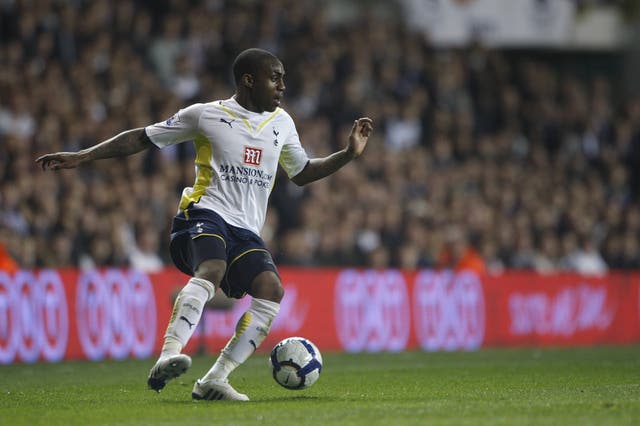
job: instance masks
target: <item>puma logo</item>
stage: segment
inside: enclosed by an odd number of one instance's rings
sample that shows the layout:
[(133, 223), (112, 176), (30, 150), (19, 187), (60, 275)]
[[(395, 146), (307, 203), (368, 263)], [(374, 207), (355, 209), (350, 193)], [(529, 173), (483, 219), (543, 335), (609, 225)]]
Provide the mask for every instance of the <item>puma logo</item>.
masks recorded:
[(183, 320), (189, 325), (189, 329), (191, 329), (195, 324), (196, 323), (192, 323), (184, 316), (180, 316), (179, 320)]
[(220, 118), (220, 122), (222, 122), (229, 125), (230, 128), (232, 128), (232, 124), (230, 124), (236, 120), (234, 119), (233, 119), (229, 121), (226, 120), (222, 118)]

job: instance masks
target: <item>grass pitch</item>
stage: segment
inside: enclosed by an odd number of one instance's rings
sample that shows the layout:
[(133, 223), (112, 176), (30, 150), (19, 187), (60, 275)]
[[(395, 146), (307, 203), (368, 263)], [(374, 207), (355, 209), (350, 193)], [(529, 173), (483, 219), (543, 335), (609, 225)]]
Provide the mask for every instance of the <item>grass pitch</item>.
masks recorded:
[(154, 360), (87, 362), (0, 366), (0, 425), (122, 425), (431, 425), (640, 425), (640, 346), (546, 350), (529, 349), (444, 353), (413, 352), (393, 354), (324, 354), (324, 369), (318, 382), (310, 390), (290, 391), (278, 386), (269, 375), (266, 354), (257, 354), (231, 376), (232, 385), (252, 398), (251, 402), (192, 402), (190, 394), (193, 382), (208, 369), (213, 357), (195, 357), (193, 366), (185, 375), (173, 381), (159, 394), (146, 389), (146, 375)]

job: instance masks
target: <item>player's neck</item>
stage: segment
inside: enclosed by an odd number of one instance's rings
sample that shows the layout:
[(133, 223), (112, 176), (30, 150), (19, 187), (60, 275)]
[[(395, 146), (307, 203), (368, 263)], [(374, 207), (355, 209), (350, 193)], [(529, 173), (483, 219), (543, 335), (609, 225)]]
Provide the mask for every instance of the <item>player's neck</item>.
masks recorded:
[(234, 98), (238, 104), (247, 110), (253, 112), (257, 113), (261, 113), (265, 111), (259, 109), (252, 100), (250, 96), (246, 93), (235, 93)]

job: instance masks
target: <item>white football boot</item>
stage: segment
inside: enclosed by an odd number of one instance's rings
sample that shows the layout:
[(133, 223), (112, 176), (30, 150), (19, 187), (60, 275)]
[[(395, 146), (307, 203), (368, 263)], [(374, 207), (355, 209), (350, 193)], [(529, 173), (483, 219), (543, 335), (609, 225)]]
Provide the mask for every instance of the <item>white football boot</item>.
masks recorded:
[(228, 382), (228, 380), (216, 379), (205, 381), (197, 380), (192, 391), (192, 398), (196, 400), (221, 400), (244, 401), (249, 401), (249, 397), (236, 391)]
[(147, 383), (149, 388), (159, 392), (164, 388), (169, 381), (185, 373), (191, 365), (192, 362), (189, 356), (183, 354), (179, 354), (158, 360), (150, 372)]

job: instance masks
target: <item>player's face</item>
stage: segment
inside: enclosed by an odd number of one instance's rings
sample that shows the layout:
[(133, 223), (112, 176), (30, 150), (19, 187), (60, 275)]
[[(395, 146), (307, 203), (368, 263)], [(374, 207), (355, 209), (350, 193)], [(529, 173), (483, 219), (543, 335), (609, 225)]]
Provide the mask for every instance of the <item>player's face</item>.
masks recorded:
[(259, 111), (274, 111), (280, 104), (285, 89), (284, 78), (284, 68), (282, 64), (278, 59), (265, 61), (254, 81), (254, 85), (252, 94), (253, 98), (253, 102)]

